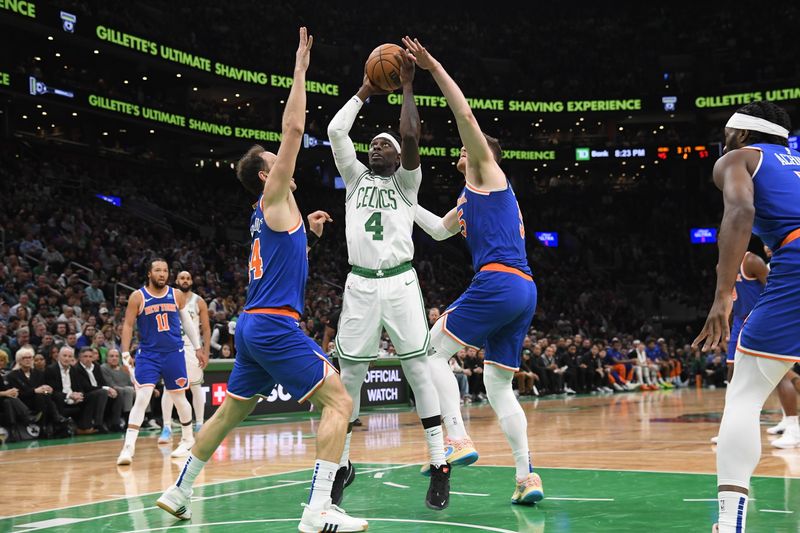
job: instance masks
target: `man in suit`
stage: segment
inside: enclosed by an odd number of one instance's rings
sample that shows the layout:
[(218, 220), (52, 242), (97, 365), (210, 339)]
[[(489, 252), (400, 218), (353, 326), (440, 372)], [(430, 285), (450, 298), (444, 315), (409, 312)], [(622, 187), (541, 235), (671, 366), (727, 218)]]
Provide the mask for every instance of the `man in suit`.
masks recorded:
[(79, 353), (79, 362), (75, 367), (78, 372), (80, 387), (83, 392), (88, 395), (96, 394), (108, 398), (105, 402), (98, 402), (98, 409), (93, 416), (94, 426), (100, 433), (107, 433), (110, 427), (116, 431), (121, 431), (121, 418), (122, 402), (117, 401), (118, 394), (116, 390), (107, 384), (103, 375), (100, 365), (93, 363), (100, 356), (93, 346), (83, 346)]
[[(62, 416), (70, 416), (77, 421), (78, 428), (76, 433), (80, 435), (98, 433), (97, 429), (91, 426), (96, 413), (102, 413), (109, 396), (102, 390), (87, 394), (81, 388), (81, 378), (77, 370), (74, 366), (74, 350), (68, 346), (64, 346), (59, 350), (58, 361), (47, 368), (45, 372), (45, 381), (53, 390), (53, 397), (57, 407)], [(98, 418), (102, 422), (102, 415)]]

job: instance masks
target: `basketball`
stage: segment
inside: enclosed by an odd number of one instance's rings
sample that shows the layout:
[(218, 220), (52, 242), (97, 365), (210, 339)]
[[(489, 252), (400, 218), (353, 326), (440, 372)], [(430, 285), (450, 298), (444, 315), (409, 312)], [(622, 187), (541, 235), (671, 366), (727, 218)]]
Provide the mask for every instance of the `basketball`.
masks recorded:
[(401, 65), (395, 55), (403, 51), (400, 46), (390, 43), (386, 43), (375, 48), (371, 53), (366, 61), (365, 70), (370, 81), (379, 88), (386, 91), (393, 91), (401, 87), (400, 72)]

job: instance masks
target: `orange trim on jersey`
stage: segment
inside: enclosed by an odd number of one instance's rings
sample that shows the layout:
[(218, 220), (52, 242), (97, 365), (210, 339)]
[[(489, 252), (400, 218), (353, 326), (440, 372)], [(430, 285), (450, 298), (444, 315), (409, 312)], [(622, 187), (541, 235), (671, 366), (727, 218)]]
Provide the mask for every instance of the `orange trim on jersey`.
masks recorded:
[(468, 182), (465, 181), (465, 184), (466, 188), (475, 193), (483, 195), (488, 195), (492, 192), (491, 191), (483, 190), (473, 186)]
[(738, 345), (737, 350), (745, 354), (756, 357), (761, 357), (769, 359), (782, 361), (787, 362), (798, 362), (800, 359), (800, 357), (796, 356), (786, 356), (771, 354), (766, 354), (758, 352), (751, 351), (744, 348)]
[(800, 228), (797, 228), (788, 234), (781, 243), (780, 247), (782, 247), (800, 238)]
[(533, 281), (531, 276), (516, 268), (507, 266), (500, 263), (488, 263), (480, 268), (480, 271), (492, 271), (503, 272), (517, 275), (529, 281)]
[(251, 308), (253, 309), (244, 310), (243, 313), (254, 314), (271, 314), (285, 316), (290, 317), (296, 320), (300, 321), (300, 315), (295, 311), (290, 309), (280, 308)]
[(493, 361), (485, 360), (484, 361), (484, 365), (491, 365), (496, 366), (504, 370), (515, 372), (519, 371), (519, 367), (510, 367)]
[(448, 330), (446, 326), (448, 311), (443, 315), (445, 318), (442, 324), (442, 331), (452, 339), (462, 346), (473, 348), (477, 350), (479, 347), (471, 345), (467, 343), (460, 339)]
[(142, 297), (142, 300), (137, 313), (137, 316), (141, 314), (143, 311), (145, 306), (144, 303), (145, 299), (144, 292), (142, 289), (138, 289)]
[(232, 398), (236, 400), (243, 401), (247, 401), (252, 399), (256, 396), (258, 396), (258, 394), (257, 394), (252, 397), (248, 398), (236, 395), (226, 390), (226, 394)]
[(742, 275), (742, 277), (746, 280), (753, 281), (758, 279), (755, 277), (750, 277), (746, 275), (745, 270), (745, 261), (747, 257), (750, 252), (746, 251), (741, 264), (740, 267), (740, 271)]
[(289, 234), (293, 234), (295, 232), (300, 229), (300, 228), (303, 224), (303, 221), (302, 216), (300, 216), (299, 221), (296, 226), (289, 230), (288, 231)]

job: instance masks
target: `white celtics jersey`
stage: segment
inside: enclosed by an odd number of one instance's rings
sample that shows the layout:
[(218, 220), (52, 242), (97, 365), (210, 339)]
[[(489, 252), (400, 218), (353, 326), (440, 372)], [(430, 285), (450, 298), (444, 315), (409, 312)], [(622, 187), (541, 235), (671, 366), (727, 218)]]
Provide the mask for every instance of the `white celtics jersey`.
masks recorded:
[(411, 171), (399, 167), (391, 177), (383, 177), (375, 174), (360, 162), (355, 162), (343, 175), (346, 185), (346, 238), (350, 265), (374, 270), (392, 268), (413, 259), (414, 251), (412, 236), (418, 189), (421, 181), (421, 167)]
[[(192, 323), (197, 333), (198, 338), (200, 338), (200, 329), (199, 308), (198, 304), (199, 296), (193, 293), (185, 305), (185, 308), (191, 317)], [(182, 325), (182, 337), (184, 342), (184, 346), (193, 349), (193, 346), (189, 338), (184, 331)]]

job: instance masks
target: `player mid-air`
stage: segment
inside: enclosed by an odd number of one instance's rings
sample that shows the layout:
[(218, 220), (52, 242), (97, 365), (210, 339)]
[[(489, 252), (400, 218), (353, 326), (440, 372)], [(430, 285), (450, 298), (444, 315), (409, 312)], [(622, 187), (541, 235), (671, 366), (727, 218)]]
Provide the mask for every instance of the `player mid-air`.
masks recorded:
[(478, 458), (461, 418), (458, 384), (448, 363), (450, 357), (465, 346), (485, 347), (484, 383), (489, 401), (512, 450), (516, 469), (516, 487), (511, 500), (515, 504), (533, 504), (543, 498), (542, 480), (532, 470), (527, 437), (527, 419), (512, 389), (512, 378), (519, 367), (523, 341), (531, 324), (536, 307), (537, 291), (526, 256), (524, 225), (521, 212), (510, 183), (499, 165), (503, 154), (498, 141), (482, 132), (461, 90), (444, 69), (415, 38), (404, 37), (403, 42), (420, 68), (430, 71), (453, 113), (463, 145), (457, 168), (465, 177), (465, 185), (455, 207), (441, 219), (418, 205), (415, 221), (436, 240), (443, 240), (461, 231), (471, 252), (475, 275), (469, 287), (443, 314), (431, 330), (431, 363), (433, 377), (439, 393), (443, 419), (447, 430), (451, 465), (462, 458), (467, 463)]
[(429, 508), (439, 510), (446, 508), (449, 502), (449, 481), (450, 469), (445, 460), (439, 401), (428, 363), (429, 335), (425, 309), (417, 276), (411, 262), (414, 254), (412, 235), (417, 196), (422, 176), (419, 152), (420, 120), (413, 96), (414, 65), (405, 50), (396, 57), (401, 66), (400, 73), (404, 96), (399, 125), (400, 139), (388, 132), (380, 133), (371, 140), (369, 151), (369, 168), (358, 160), (349, 132), (359, 111), (370, 96), (383, 93), (365, 77), (361, 88), (332, 119), (328, 131), (336, 164), (346, 184), (346, 238), (351, 271), (346, 280), (336, 342), (343, 383), (355, 403), (333, 492), (333, 503), (340, 503), (345, 486), (353, 479), (353, 468), (349, 460), (352, 425), (359, 415), (361, 390), (371, 362), (377, 357), (382, 329), (387, 330), (416, 399), (416, 408), (424, 430), (428, 449), (431, 478), (425, 502)]
[(149, 262), (146, 286), (132, 293), (129, 299), (124, 319), (121, 343), (123, 362), (128, 369), (131, 361), (130, 351), (134, 322), (138, 326), (139, 348), (134, 360), (135, 367), (133, 374), (136, 390), (135, 401), (130, 413), (124, 444), (117, 460), (117, 465), (128, 465), (132, 462), (139, 431), (154, 388), (162, 376), (164, 380), (165, 393), (171, 396), (176, 407), (181, 425), (182, 437), (179, 445), (172, 453), (173, 458), (187, 455), (194, 443), (191, 421), (191, 406), (185, 396), (185, 391), (189, 384), (181, 330), (185, 330), (194, 349), (200, 368), (205, 366), (207, 359), (201, 348), (198, 332), (193, 328), (192, 320), (185, 306), (186, 298), (184, 294), (168, 286), (169, 270), (167, 262), (162, 259), (155, 259)]
[[(224, 402), (203, 427), (192, 451), (175, 482), (156, 502), (159, 507), (179, 518), (187, 520), (191, 518), (190, 503), (194, 481), (221, 442), (253, 409), (261, 396), (267, 396), (278, 383), (300, 402), (309, 400), (322, 412), (317, 432), (317, 458), (311, 483), (311, 491), (298, 528), (304, 532), (350, 532), (367, 530), (366, 520), (351, 517), (330, 501), (331, 490), (342, 452), (348, 420), (352, 410), (352, 403), (334, 367), (323, 354), (323, 350), (299, 328), (299, 321), (304, 309), (305, 286), (308, 270), (308, 244), (304, 223), (293, 194), (296, 188), (293, 174), (304, 131), (306, 102), (305, 81), (313, 38), (301, 27), (292, 85), (283, 115), (281, 144), (276, 155), (254, 145), (237, 164), (237, 177), (255, 200), (250, 226), (251, 244), (247, 298), (236, 328), (235, 341), (237, 353)], [(325, 222), (331, 220), (327, 213), (318, 211), (308, 216), (311, 232), (320, 237)]]
[[(196, 356), (192, 343), (187, 332), (183, 331), (184, 349), (189, 387), (192, 397), (192, 405), (195, 415), (195, 431), (198, 433), (204, 421), (205, 403), (205, 392), (202, 386), (203, 380), (203, 368), (199, 365), (200, 360), (208, 360), (211, 332), (207, 304), (200, 296), (191, 291), (193, 282), (191, 274), (187, 271), (181, 271), (176, 277), (176, 287), (186, 296), (186, 303), (185, 307), (191, 319), (192, 326), (197, 332), (197, 336), (202, 336), (203, 352), (200, 357)], [(171, 426), (172, 414), (174, 403), (170, 394), (163, 394), (161, 403), (163, 424), (162, 432), (158, 440), (159, 444), (170, 442), (172, 434)]]
[(715, 348), (730, 338), (728, 321), (733, 303), (733, 292), (738, 268), (747, 248), (751, 232), (757, 235), (773, 252), (767, 284), (743, 326), (736, 349), (734, 374), (726, 392), (726, 402), (719, 434), (717, 457), (719, 521), (713, 528), (721, 533), (745, 532), (750, 479), (761, 455), (760, 412), (768, 396), (794, 363), (800, 361), (800, 153), (788, 147), (790, 120), (785, 110), (772, 103), (760, 101), (746, 105), (733, 114), (725, 128), (725, 155), (716, 162), (713, 173), (714, 182), (723, 192), (724, 211), (719, 234), (719, 256), (715, 297), (704, 327), (693, 343), (695, 347), (702, 344), (704, 352)]

